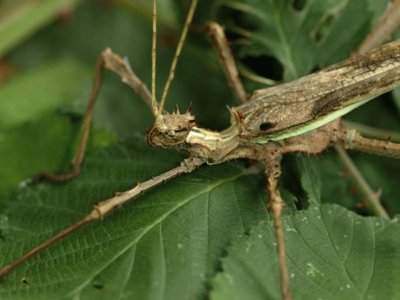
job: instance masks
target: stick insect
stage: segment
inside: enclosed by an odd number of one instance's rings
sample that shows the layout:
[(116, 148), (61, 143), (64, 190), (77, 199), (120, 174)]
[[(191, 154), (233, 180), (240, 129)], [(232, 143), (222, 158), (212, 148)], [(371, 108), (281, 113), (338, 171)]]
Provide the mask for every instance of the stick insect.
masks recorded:
[[(240, 82), (228, 49), (219, 42), (225, 38), (217, 25), (212, 24), (209, 29), (215, 32), (217, 46), (222, 45), (221, 53), (225, 53), (228, 62), (225, 69), (236, 96), (244, 104), (231, 109), (232, 119), (232, 126), (219, 133), (197, 127), (194, 116), (188, 112), (181, 114), (177, 112), (170, 114), (164, 112), (164, 105), (169, 85), (173, 79), (168, 81), (160, 103), (155, 100), (155, 72), (153, 70), (152, 93), (149, 93), (124, 60), (109, 50), (103, 52), (96, 68), (96, 77), (88, 111), (84, 122), (81, 142), (74, 160), (72, 173), (60, 175), (44, 174), (50, 179), (63, 181), (78, 176), (82, 162), (96, 95), (100, 84), (101, 70), (105, 67), (118, 73), (126, 82), (132, 86), (151, 107), (155, 118), (155, 123), (148, 133), (148, 142), (155, 147), (165, 148), (174, 147), (192, 154), (179, 167), (138, 185), (132, 190), (117, 195), (108, 201), (100, 202), (87, 217), (35, 249), (22, 259), (2, 269), (3, 275), (31, 256), (41, 251), (57, 240), (69, 234), (88, 222), (102, 218), (117, 207), (145, 191), (182, 173), (188, 173), (205, 164), (216, 164), (235, 159), (242, 158), (262, 161), (265, 165), (270, 206), (274, 217), (278, 247), (283, 297), (289, 299), (290, 295), (285, 257), (281, 219), (282, 201), (278, 187), (278, 181), (280, 173), (280, 159), (283, 154), (294, 152), (317, 154), (324, 150), (333, 142), (344, 144), (348, 147), (398, 158), (399, 145), (389, 142), (370, 141), (359, 135), (353, 130), (341, 125), (336, 119), (349, 111), (397, 85), (399, 80), (399, 42), (391, 43), (365, 56), (360, 56), (289, 84), (255, 92), (249, 102)], [(324, 95), (316, 98), (309, 99), (297, 89), (306, 83), (312, 86), (316, 79), (323, 81), (323, 76), (333, 86), (324, 86)], [(178, 57), (194, 11), (197, 1), (193, 1), (177, 52)], [(351, 88), (340, 89), (340, 98), (337, 93), (338, 80), (332, 80), (341, 75)], [(290, 101), (289, 97), (294, 89), (296, 98), (304, 96), (304, 103)], [(174, 60), (171, 74), (172, 78), (178, 60)]]

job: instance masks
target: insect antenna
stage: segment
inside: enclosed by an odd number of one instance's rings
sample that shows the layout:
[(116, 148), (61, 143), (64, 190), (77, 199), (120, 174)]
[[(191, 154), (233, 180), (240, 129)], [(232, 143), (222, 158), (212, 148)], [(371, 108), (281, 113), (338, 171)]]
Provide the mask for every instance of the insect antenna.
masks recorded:
[(158, 113), (158, 104), (156, 98), (156, 58), (157, 36), (157, 0), (153, 0), (153, 6), (152, 27), (152, 67), (151, 88), (151, 105), (152, 111), (154, 116), (157, 117)]
[(190, 6), (185, 22), (175, 53), (170, 69), (169, 76), (165, 85), (164, 88), (161, 100), (156, 119), (156, 122), (160, 120), (166, 99), (171, 83), (174, 78), (176, 68), (187, 34), (189, 28), (192, 21), (193, 17), (197, 4), (198, 0), (192, 0)]

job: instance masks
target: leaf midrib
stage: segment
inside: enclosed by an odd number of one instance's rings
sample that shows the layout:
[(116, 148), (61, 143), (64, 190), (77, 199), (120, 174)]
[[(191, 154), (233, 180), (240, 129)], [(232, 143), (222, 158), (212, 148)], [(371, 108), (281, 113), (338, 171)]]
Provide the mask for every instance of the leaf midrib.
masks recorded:
[[(100, 268), (91, 275), (90, 274), (87, 279), (80, 287), (73, 289), (77, 293), (82, 291), (92, 280), (112, 263), (132, 247), (136, 245), (145, 235), (158, 225), (163, 223), (162, 222), (169, 216), (193, 200), (225, 184), (226, 183), (231, 182), (243, 176), (248, 176), (245, 172), (241, 172), (234, 176), (229, 177), (224, 180), (219, 181), (212, 185), (207, 185), (207, 188), (196, 193), (192, 195), (160, 216), (149, 225), (145, 227), (139, 235), (129, 243), (120, 251), (109, 260)], [(119, 239), (125, 236), (131, 235), (131, 233), (126, 234), (118, 236)], [(73, 295), (74, 292), (70, 292), (69, 295)]]

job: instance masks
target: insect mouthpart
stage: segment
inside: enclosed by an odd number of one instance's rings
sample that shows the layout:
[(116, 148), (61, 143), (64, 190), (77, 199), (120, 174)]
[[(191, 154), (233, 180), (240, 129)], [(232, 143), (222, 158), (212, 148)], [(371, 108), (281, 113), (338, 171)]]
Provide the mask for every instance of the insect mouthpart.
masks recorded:
[(196, 124), (195, 119), (189, 112), (184, 114), (176, 113), (171, 114), (167, 113), (162, 115), (149, 130), (147, 134), (147, 141), (151, 146), (159, 148), (168, 148), (176, 146), (184, 143), (186, 138), (190, 131)]

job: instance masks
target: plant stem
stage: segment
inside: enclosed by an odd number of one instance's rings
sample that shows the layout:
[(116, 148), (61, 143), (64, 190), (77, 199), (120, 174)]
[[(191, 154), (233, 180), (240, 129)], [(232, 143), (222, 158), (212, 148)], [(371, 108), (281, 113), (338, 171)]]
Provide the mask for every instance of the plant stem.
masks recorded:
[(335, 145), (335, 149), (338, 153), (341, 160), (351, 175), (354, 180), (356, 185), (365, 197), (375, 215), (389, 219), (389, 216), (384, 208), (381, 204), (379, 199), (377, 195), (371, 188), (368, 184), (365, 179), (355, 165), (345, 150), (342, 145)]

